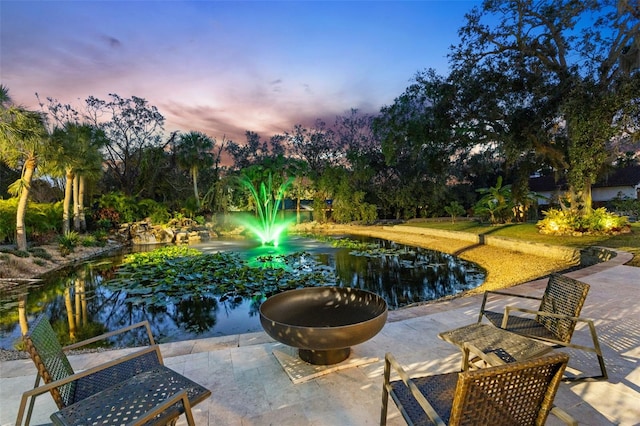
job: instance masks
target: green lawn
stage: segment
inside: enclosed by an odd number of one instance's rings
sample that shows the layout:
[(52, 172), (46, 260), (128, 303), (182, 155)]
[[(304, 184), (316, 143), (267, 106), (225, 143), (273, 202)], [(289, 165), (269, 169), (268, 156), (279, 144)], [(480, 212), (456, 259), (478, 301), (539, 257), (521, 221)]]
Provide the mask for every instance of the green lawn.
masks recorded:
[(419, 221), (406, 223), (411, 226), (459, 231), (480, 234), (499, 236), (555, 245), (582, 248), (593, 246), (601, 246), (623, 250), (634, 254), (634, 258), (628, 265), (640, 266), (640, 223), (631, 224), (631, 233), (616, 235), (552, 236), (540, 234), (534, 223), (518, 224), (511, 224), (492, 226), (472, 221), (457, 221), (456, 223), (446, 222)]

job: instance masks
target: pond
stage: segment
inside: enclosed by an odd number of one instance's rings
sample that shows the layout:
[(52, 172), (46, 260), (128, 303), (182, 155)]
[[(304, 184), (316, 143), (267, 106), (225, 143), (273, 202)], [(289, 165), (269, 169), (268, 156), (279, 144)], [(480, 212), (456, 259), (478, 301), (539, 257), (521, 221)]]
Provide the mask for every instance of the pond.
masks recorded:
[[(144, 320), (149, 320), (155, 337), (160, 343), (261, 331), (259, 308), (266, 295), (257, 292), (250, 296), (209, 295), (205, 297), (193, 298), (186, 296), (176, 302), (157, 306), (131, 303), (126, 291), (110, 289), (104, 284), (115, 277), (124, 255), (105, 258), (96, 259), (47, 278), (44, 283), (34, 286), (22, 286), (2, 292), (0, 302), (0, 349), (14, 349), (21, 336), (19, 318), (25, 314), (30, 321), (41, 312), (46, 312), (58, 334), (68, 341), (80, 340)], [(373, 244), (376, 249), (363, 251), (342, 247), (304, 237), (291, 236), (278, 247), (263, 247), (250, 240), (234, 239), (221, 239), (190, 246), (206, 253), (235, 251), (247, 260), (286, 253), (302, 253), (323, 265), (328, 278), (325, 284), (369, 290), (383, 297), (391, 310), (456, 294), (480, 285), (485, 279), (485, 271), (477, 265), (445, 253), (397, 244), (391, 241), (349, 235), (349, 239)], [(138, 344), (135, 336), (127, 336), (125, 340), (110, 341), (114, 346), (130, 346)]]

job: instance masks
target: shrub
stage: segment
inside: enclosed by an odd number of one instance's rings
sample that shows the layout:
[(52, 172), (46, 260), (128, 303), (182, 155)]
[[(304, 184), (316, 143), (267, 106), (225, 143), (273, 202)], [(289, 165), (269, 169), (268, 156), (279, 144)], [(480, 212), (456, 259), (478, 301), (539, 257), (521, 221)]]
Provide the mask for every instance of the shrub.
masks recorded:
[(619, 232), (628, 227), (628, 221), (626, 217), (622, 217), (608, 211), (604, 208), (598, 208), (585, 215), (581, 215), (574, 211), (553, 209), (543, 212), (544, 218), (536, 224), (540, 232), (547, 234), (564, 235), (588, 233), (597, 234), (609, 234)]
[[(28, 235), (29, 241), (46, 242), (51, 235), (61, 231), (62, 217), (62, 202), (54, 203), (30, 203), (25, 213), (25, 225)], [(0, 242), (13, 242), (15, 237), (16, 225), (17, 198), (13, 198), (8, 200), (0, 200)]]
[(13, 198), (8, 200), (0, 200), (0, 242), (13, 242), (15, 235), (16, 209), (17, 207), (17, 198)]
[(137, 203), (134, 198), (125, 195), (121, 193), (109, 193), (103, 195), (98, 202), (99, 208), (98, 212), (105, 209), (107, 210), (110, 217), (104, 215), (104, 211), (99, 217), (98, 215), (97, 220), (108, 218), (114, 225), (123, 222), (135, 222), (138, 218), (138, 212)]
[(80, 240), (80, 237), (78, 233), (74, 231), (70, 231), (58, 237), (58, 242), (60, 251), (63, 257), (73, 252), (77, 246)]
[(462, 216), (465, 212), (465, 210), (463, 206), (456, 201), (452, 201), (449, 205), (444, 207), (445, 212), (450, 215), (452, 220), (452, 223), (455, 223), (455, 220), (457, 216)]
[(108, 234), (109, 235), (107, 231), (103, 229), (98, 229), (92, 233), (93, 237), (102, 245), (104, 245), (104, 244), (108, 238)]
[(8, 249), (2, 248), (1, 250), (0, 248), (0, 252), (11, 254), (17, 257), (26, 258), (30, 256), (30, 254), (28, 251), (13, 249)]
[(634, 199), (626, 197), (622, 197), (618, 196), (610, 201), (608, 205), (610, 209), (622, 215), (628, 216), (632, 216), (636, 217), (640, 216), (640, 199)]
[(48, 260), (52, 258), (52, 255), (44, 249), (40, 247), (35, 247), (30, 249), (29, 250), (29, 251), (34, 257)]
[(377, 218), (377, 209), (375, 205), (365, 202), (364, 199), (365, 193), (361, 191), (356, 191), (349, 197), (337, 197), (333, 204), (332, 219), (339, 223), (347, 223), (353, 221), (359, 221), (367, 224), (374, 223)]
[(136, 220), (140, 220), (145, 218), (149, 218), (153, 224), (158, 224), (165, 223), (169, 220), (171, 216), (167, 208), (163, 205), (151, 199), (142, 199), (138, 204), (138, 213)]

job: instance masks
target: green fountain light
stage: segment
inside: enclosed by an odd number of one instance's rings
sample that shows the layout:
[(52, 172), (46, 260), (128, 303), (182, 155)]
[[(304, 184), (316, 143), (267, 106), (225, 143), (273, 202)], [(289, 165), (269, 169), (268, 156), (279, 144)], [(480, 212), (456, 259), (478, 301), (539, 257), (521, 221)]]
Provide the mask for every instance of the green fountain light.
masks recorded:
[(256, 213), (257, 217), (246, 217), (242, 219), (242, 224), (255, 234), (263, 245), (271, 245), (277, 247), (280, 237), (294, 219), (278, 219), (277, 215), (285, 194), (286, 190), (294, 178), (290, 178), (281, 184), (275, 194), (272, 190), (273, 186), (273, 180), (271, 174), (269, 174), (266, 183), (261, 181), (258, 190), (247, 176), (242, 176), (240, 180), (243, 185), (249, 190), (256, 204)]

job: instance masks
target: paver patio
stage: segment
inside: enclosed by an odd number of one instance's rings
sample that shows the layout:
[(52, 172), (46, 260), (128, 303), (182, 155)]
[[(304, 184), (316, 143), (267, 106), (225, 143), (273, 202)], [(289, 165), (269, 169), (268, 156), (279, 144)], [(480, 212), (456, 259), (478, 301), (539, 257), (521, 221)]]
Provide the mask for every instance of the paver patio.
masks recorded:
[[(293, 384), (272, 353), (274, 349), (286, 349), (262, 332), (165, 344), (161, 348), (166, 365), (212, 390), (211, 398), (193, 408), (197, 425), (341, 425), (373, 425), (379, 422), (384, 354), (391, 351), (412, 375), (454, 371), (459, 367), (460, 353), (457, 348), (436, 338), (439, 332), (477, 321), (482, 296), (468, 296), (390, 312), (389, 319), (382, 331), (372, 339), (353, 348), (352, 357), (374, 357), (380, 360), (363, 366), (340, 370), (299, 384)], [(624, 266), (630, 255), (621, 253), (611, 261), (568, 273), (572, 277), (592, 285), (581, 315), (594, 320), (610, 378), (606, 381), (562, 383), (555, 402), (584, 425), (640, 425), (640, 268)], [(30, 360), (0, 362), (0, 425), (13, 425), (22, 392), (33, 387), (35, 368)], [(571, 355), (567, 372), (598, 373), (598, 365), (594, 355), (582, 351), (561, 349)], [(32, 425), (50, 424), (49, 416), (56, 408), (50, 396), (44, 395), (37, 399)], [(72, 364), (78, 370), (100, 363), (115, 356), (112, 352), (70, 356)], [(517, 286), (510, 290), (527, 294), (542, 295), (547, 280), (538, 280)], [(588, 330), (579, 325), (574, 335), (574, 342), (590, 343)], [(388, 425), (404, 424), (395, 406), (391, 403)], [(551, 416), (546, 424), (563, 424)], [(187, 424), (182, 417), (177, 425)]]

